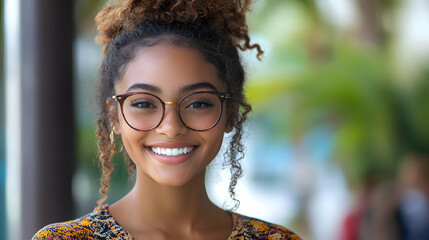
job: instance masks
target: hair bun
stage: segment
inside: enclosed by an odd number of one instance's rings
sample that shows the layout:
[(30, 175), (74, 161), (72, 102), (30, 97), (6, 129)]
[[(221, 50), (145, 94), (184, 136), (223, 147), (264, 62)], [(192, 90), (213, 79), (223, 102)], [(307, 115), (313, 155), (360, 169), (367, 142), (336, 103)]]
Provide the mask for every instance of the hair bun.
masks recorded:
[(252, 0), (117, 0), (117, 3), (110, 3), (102, 10), (97, 14), (96, 18), (98, 35), (95, 41), (104, 44), (105, 48), (112, 40), (117, 35), (123, 31), (129, 30), (143, 20), (151, 20), (166, 23), (170, 23), (174, 21), (178, 21), (186, 23), (191, 23), (198, 20), (206, 22), (216, 33), (223, 37), (231, 40), (235, 46), (243, 50), (256, 48), (258, 52), (257, 57), (259, 57), (263, 52), (258, 44), (250, 44), (250, 40), (245, 16), (249, 9)]

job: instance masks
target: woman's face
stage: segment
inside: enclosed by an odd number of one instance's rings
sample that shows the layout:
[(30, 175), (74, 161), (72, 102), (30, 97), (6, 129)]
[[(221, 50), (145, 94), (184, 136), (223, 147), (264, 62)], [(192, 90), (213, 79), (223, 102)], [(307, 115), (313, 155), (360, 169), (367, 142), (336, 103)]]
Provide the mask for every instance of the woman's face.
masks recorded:
[[(127, 124), (118, 107), (118, 112), (110, 106), (113, 121), (117, 130), (121, 135), (123, 144), (127, 152), (136, 165), (138, 177), (147, 177), (160, 184), (171, 186), (182, 186), (196, 176), (201, 176), (205, 168), (217, 154), (221, 146), (224, 133), (231, 131), (231, 126), (227, 122), (225, 103), (223, 113), (217, 125), (210, 130), (199, 132), (188, 129), (180, 119), (177, 105), (166, 105), (164, 118), (156, 128), (148, 131), (136, 131)], [(166, 43), (161, 43), (151, 47), (140, 47), (137, 52), (133, 61), (128, 64), (124, 76), (115, 86), (115, 94), (121, 94), (132, 92), (145, 92), (154, 94), (166, 102), (177, 102), (184, 96), (195, 91), (214, 91), (225, 92), (225, 87), (222, 81), (218, 76), (216, 67), (212, 64), (206, 62), (198, 51), (190, 48), (180, 47)]]

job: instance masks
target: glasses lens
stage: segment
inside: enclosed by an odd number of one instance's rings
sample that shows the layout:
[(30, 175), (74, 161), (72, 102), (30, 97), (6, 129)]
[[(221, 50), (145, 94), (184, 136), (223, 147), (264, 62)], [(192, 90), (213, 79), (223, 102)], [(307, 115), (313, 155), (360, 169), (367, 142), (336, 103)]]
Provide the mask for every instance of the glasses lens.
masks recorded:
[(218, 121), (220, 117), (222, 108), (220, 100), (216, 94), (206, 93), (197, 93), (188, 96), (181, 101), (180, 106), (180, 114), (183, 121), (187, 126), (193, 129), (198, 130), (205, 130), (209, 129), (215, 125)]
[(163, 114), (163, 106), (159, 99), (149, 94), (140, 93), (138, 94), (132, 95), (127, 98), (126, 99), (123, 104), (123, 111), (124, 117), (129, 125), (134, 128), (140, 130), (149, 130), (153, 128), (158, 125), (162, 118)]

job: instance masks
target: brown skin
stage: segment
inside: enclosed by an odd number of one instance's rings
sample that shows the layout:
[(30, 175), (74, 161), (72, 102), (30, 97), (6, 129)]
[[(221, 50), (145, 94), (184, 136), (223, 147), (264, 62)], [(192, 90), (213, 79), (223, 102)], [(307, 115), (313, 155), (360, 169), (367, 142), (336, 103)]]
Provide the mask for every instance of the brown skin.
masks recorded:
[[(232, 131), (232, 126), (227, 121), (226, 108), (219, 122), (214, 128), (203, 132), (192, 131), (182, 124), (177, 113), (177, 106), (167, 105), (164, 119), (158, 127), (149, 131), (136, 131), (128, 126), (120, 113), (119, 107), (109, 100), (108, 104), (114, 128), (121, 137), (127, 152), (136, 165), (137, 178), (134, 188), (123, 198), (109, 207), (109, 211), (118, 223), (136, 239), (227, 239), (232, 230), (232, 221), (231, 214), (217, 207), (209, 200), (205, 188), (205, 168), (217, 154), (221, 146), (224, 133)], [(177, 101), (186, 94), (196, 91), (214, 90), (206, 87), (190, 91), (180, 91), (182, 87), (202, 82), (209, 83), (221, 92), (225, 92), (225, 87), (222, 81), (218, 76), (216, 67), (205, 61), (199, 52), (190, 48), (180, 47), (166, 43), (161, 43), (151, 47), (141, 47), (138, 51), (134, 60), (128, 64), (124, 76), (115, 86), (115, 94), (125, 94), (131, 86), (137, 83), (144, 83), (158, 87), (161, 91), (155, 94), (165, 101)], [(160, 162), (147, 146), (174, 145), (198, 146), (186, 161), (176, 164), (167, 164)], [(136, 89), (131, 91), (145, 91)]]

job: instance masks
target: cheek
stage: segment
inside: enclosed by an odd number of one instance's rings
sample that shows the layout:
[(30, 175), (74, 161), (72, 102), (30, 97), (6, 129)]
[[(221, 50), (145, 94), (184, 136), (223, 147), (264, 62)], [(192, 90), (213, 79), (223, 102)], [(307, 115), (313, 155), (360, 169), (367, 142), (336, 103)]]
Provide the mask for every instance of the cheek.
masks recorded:
[(130, 156), (132, 159), (134, 154), (137, 150), (140, 150), (142, 146), (139, 144), (141, 139), (147, 134), (144, 132), (137, 131), (129, 127), (123, 118), (120, 118), (119, 125), (120, 123), (120, 130), (122, 141), (127, 152)]
[(218, 154), (222, 144), (225, 131), (226, 121), (221, 121), (216, 127), (212, 129), (207, 131), (203, 137), (204, 138), (206, 139), (206, 148), (207, 146), (209, 153), (210, 151), (210, 161)]

